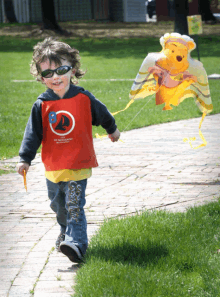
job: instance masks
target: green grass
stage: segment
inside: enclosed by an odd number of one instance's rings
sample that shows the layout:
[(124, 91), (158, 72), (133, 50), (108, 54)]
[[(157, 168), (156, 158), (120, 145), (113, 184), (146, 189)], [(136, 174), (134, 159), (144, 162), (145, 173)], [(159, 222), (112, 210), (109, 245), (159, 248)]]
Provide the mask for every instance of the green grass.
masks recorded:
[(209, 296), (214, 297), (220, 296), (220, 282), (219, 278), (220, 268), (220, 257), (217, 251), (220, 247), (220, 205), (219, 201), (202, 206), (190, 208), (186, 213), (170, 213), (163, 211), (145, 212), (140, 215), (123, 219), (111, 219), (103, 224), (98, 233), (92, 239), (85, 258), (85, 264), (78, 270), (75, 288), (75, 296), (95, 297), (144, 296), (156, 297), (169, 296), (184, 297), (188, 296), (199, 297)]
[[(0, 150), (0, 159), (12, 157), (18, 155), (19, 148), (21, 143), (25, 127), (33, 104), (39, 94), (45, 90), (44, 86), (36, 82), (28, 82), (16, 83), (11, 80), (31, 80), (33, 79), (29, 72), (29, 65), (31, 61), (33, 47), (37, 42), (37, 40), (27, 39), (21, 39), (9, 37), (0, 37), (0, 62), (1, 68), (0, 77), (1, 81), (0, 112), (0, 137), (1, 141)], [(158, 38), (149, 38), (145, 39), (114, 39), (110, 40), (106, 39), (97, 40), (93, 39), (88, 39), (64, 40), (79, 50), (81, 55), (82, 68), (88, 71), (83, 79), (107, 79), (111, 78), (128, 79), (134, 79), (145, 56), (150, 52), (159, 52), (161, 49)], [(128, 110), (115, 116), (118, 127), (121, 131), (132, 129), (165, 122), (196, 117), (200, 117), (201, 113), (195, 104), (193, 99), (187, 99), (177, 107), (170, 111), (162, 111), (162, 106), (156, 106), (154, 100), (154, 96), (141, 100), (137, 100)], [(85, 82), (81, 81), (80, 85), (92, 92), (96, 97), (106, 104), (110, 111), (113, 112), (124, 108), (129, 100), (128, 96), (132, 83), (131, 81), (118, 82), (88, 81)], [(218, 62), (220, 55), (220, 46), (219, 48), (220, 37), (201, 37), (199, 40), (199, 45), (201, 60), (208, 74), (216, 73), (220, 73), (220, 67)], [(220, 92), (219, 80), (210, 82), (210, 86), (214, 109), (213, 113), (220, 113), (220, 107), (219, 90)], [(104, 134), (106, 132), (101, 128), (94, 127), (94, 133)], [(134, 119), (135, 115), (139, 112), (149, 99), (151, 99), (149, 103), (145, 106), (138, 116)], [(197, 53), (194, 49), (193, 56), (197, 59)]]

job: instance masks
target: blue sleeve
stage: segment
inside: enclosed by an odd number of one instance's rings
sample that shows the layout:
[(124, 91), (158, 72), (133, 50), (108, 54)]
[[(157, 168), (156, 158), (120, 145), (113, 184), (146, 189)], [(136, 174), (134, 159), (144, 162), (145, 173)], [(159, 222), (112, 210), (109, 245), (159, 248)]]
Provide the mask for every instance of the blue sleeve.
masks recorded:
[(105, 129), (108, 134), (110, 134), (114, 133), (117, 127), (116, 123), (114, 118), (108, 110), (106, 106), (92, 95), (92, 94), (86, 91), (85, 90), (85, 95), (86, 93), (89, 97), (91, 102), (92, 122), (92, 125), (98, 126), (100, 125)]
[(20, 162), (25, 162), (31, 165), (31, 161), (35, 158), (37, 151), (41, 144), (43, 135), (42, 119), (41, 110), (41, 101), (37, 100), (34, 104), (31, 111), (31, 115), (30, 116), (25, 130), (23, 140), (21, 144), (20, 151), (19, 149)]

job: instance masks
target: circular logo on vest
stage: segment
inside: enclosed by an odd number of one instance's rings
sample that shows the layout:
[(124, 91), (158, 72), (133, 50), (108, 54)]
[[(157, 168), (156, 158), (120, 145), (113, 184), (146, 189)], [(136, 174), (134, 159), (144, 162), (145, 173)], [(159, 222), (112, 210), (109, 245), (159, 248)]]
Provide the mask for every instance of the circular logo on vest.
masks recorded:
[(70, 133), (71, 133), (75, 126), (75, 120), (73, 116), (70, 112), (61, 110), (62, 111), (54, 112), (50, 112), (49, 115), (49, 121), (52, 132), (56, 134), (56, 135), (63, 136), (67, 135)]

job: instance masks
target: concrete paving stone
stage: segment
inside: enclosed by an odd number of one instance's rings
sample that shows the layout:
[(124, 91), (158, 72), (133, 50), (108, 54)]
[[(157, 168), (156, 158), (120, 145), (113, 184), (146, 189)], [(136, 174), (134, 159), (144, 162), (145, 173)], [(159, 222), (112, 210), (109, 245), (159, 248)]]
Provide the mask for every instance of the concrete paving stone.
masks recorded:
[(32, 248), (31, 253), (31, 257), (36, 258), (42, 258), (42, 257), (46, 258), (48, 254), (48, 250), (41, 251), (37, 252), (39, 251), (34, 251)]
[(50, 255), (49, 262), (48, 260), (47, 267), (51, 264), (53, 265), (54, 264), (64, 263), (68, 264), (70, 263), (68, 258), (63, 254), (61, 252), (57, 252), (55, 249)]
[(69, 282), (60, 280), (62, 281), (38, 281), (36, 286), (35, 288), (35, 292), (42, 292), (46, 293), (46, 292), (67, 293), (67, 292), (73, 294), (74, 291), (73, 291), (72, 287)]
[(25, 260), (23, 268), (27, 270), (29, 270), (32, 266), (36, 268), (37, 267), (43, 267), (47, 259), (48, 258), (41, 257), (43, 258), (34, 258), (32, 255), (32, 253), (30, 253)]
[(4, 267), (8, 268), (12, 268), (15, 267), (13, 268), (19, 267), (23, 264), (24, 260), (20, 258), (12, 257), (14, 258), (10, 257), (10, 258), (5, 255), (5, 259), (1, 261), (1, 268), (5, 268)]
[(28, 253), (27, 251), (23, 252), (22, 251), (18, 252), (15, 251), (17, 250), (1, 250), (1, 253), (5, 255), (6, 258), (10, 259), (14, 258), (14, 259), (18, 258), (16, 259), (25, 259)]
[(8, 280), (11, 281), (12, 281), (19, 271), (19, 269), (17, 268), (4, 268), (0, 267), (0, 274), (1, 278), (4, 278), (6, 282), (6, 276), (8, 276)]
[(21, 278), (37, 278), (39, 276), (40, 272), (43, 267), (40, 267), (39, 270), (32, 269), (30, 270), (25, 270), (22, 268), (19, 272), (18, 277)]
[(90, 223), (95, 224), (100, 224), (105, 218), (105, 216), (103, 215), (99, 216), (101, 215), (97, 216), (94, 217), (93, 215), (92, 215), (87, 215), (87, 221), (90, 221)]
[(47, 270), (46, 270), (41, 274), (40, 279), (42, 281), (63, 281), (61, 280), (69, 281), (73, 281), (73, 279), (76, 274), (76, 272), (63, 272), (54, 271), (54, 267), (53, 269)]
[(0, 290), (0, 296), (3, 297), (7, 297), (8, 295), (7, 296), (8, 290), (6, 289), (2, 289), (4, 290)]
[(69, 266), (69, 265), (73, 263), (71, 262), (70, 261), (65, 255), (62, 255), (62, 258), (59, 258), (57, 262), (48, 262), (45, 268), (45, 269), (50, 270), (52, 270), (56, 268), (57, 266), (57, 268), (61, 268), (67, 265)]
[(37, 225), (37, 228), (47, 228), (51, 226), (53, 227), (55, 224), (55, 218), (49, 218), (43, 217), (45, 218), (40, 219), (40, 221), (38, 221), (36, 225)]
[(27, 278), (16, 277), (14, 281), (13, 282), (13, 286), (21, 286), (30, 287), (30, 289), (32, 289), (34, 284), (35, 284), (36, 280), (36, 278), (35, 277), (31, 277)]
[(3, 281), (5, 282), (0, 282), (0, 290), (9, 290), (11, 286), (11, 282), (9, 281)]
[(8, 294), (8, 297), (28, 297), (26, 296), (30, 297), (30, 291), (29, 287), (17, 286), (12, 286)]
[(34, 297), (68, 297), (72, 296), (73, 292), (71, 293), (66, 292), (64, 293), (53, 293), (51, 292), (47, 293), (43, 292), (39, 291), (41, 292), (35, 292)]
[(27, 241), (22, 238), (21, 241), (16, 242), (16, 249), (22, 249), (20, 250), (27, 249), (32, 249), (30, 248), (34, 247), (37, 242), (34, 240), (29, 240)]
[(74, 274), (74, 273), (78, 271), (79, 267), (79, 264), (71, 262), (69, 262), (69, 264), (64, 267), (59, 268), (57, 269), (57, 273), (70, 273), (70, 272)]
[(49, 243), (49, 244), (48, 246), (48, 241), (44, 243), (46, 244), (44, 245), (42, 245), (38, 246), (38, 244), (33, 248), (32, 252), (38, 252), (42, 254), (45, 253), (47, 253), (54, 247), (55, 243), (54, 241)]

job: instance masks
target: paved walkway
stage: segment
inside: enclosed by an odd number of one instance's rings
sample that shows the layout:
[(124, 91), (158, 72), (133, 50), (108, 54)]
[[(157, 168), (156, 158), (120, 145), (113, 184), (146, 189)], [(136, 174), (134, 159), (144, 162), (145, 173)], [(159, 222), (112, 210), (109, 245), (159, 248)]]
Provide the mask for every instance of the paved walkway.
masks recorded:
[[(88, 181), (86, 210), (89, 238), (93, 235), (105, 218), (119, 216), (131, 215), (146, 209), (165, 209), (171, 211), (183, 211), (188, 207), (216, 200), (220, 193), (220, 114), (207, 116), (201, 128), (208, 143), (206, 147), (196, 150), (191, 149), (189, 145), (183, 142), (182, 138), (197, 136), (200, 118), (175, 122), (152, 126), (123, 133), (121, 139), (125, 142), (111, 143), (109, 139), (95, 140), (95, 147), (100, 166), (93, 171), (93, 177)], [(0, 228), (1, 232), (0, 243), (0, 296), (21, 297), (25, 296), (46, 297), (67, 297), (74, 293), (74, 276), (79, 268), (63, 255), (54, 251), (54, 244), (59, 232), (53, 213), (50, 209), (46, 189), (43, 166), (39, 154), (34, 161), (27, 178), (28, 192), (24, 190), (22, 178), (17, 174), (4, 175), (0, 177)], [(19, 158), (13, 158), (10, 162), (17, 162)]]

